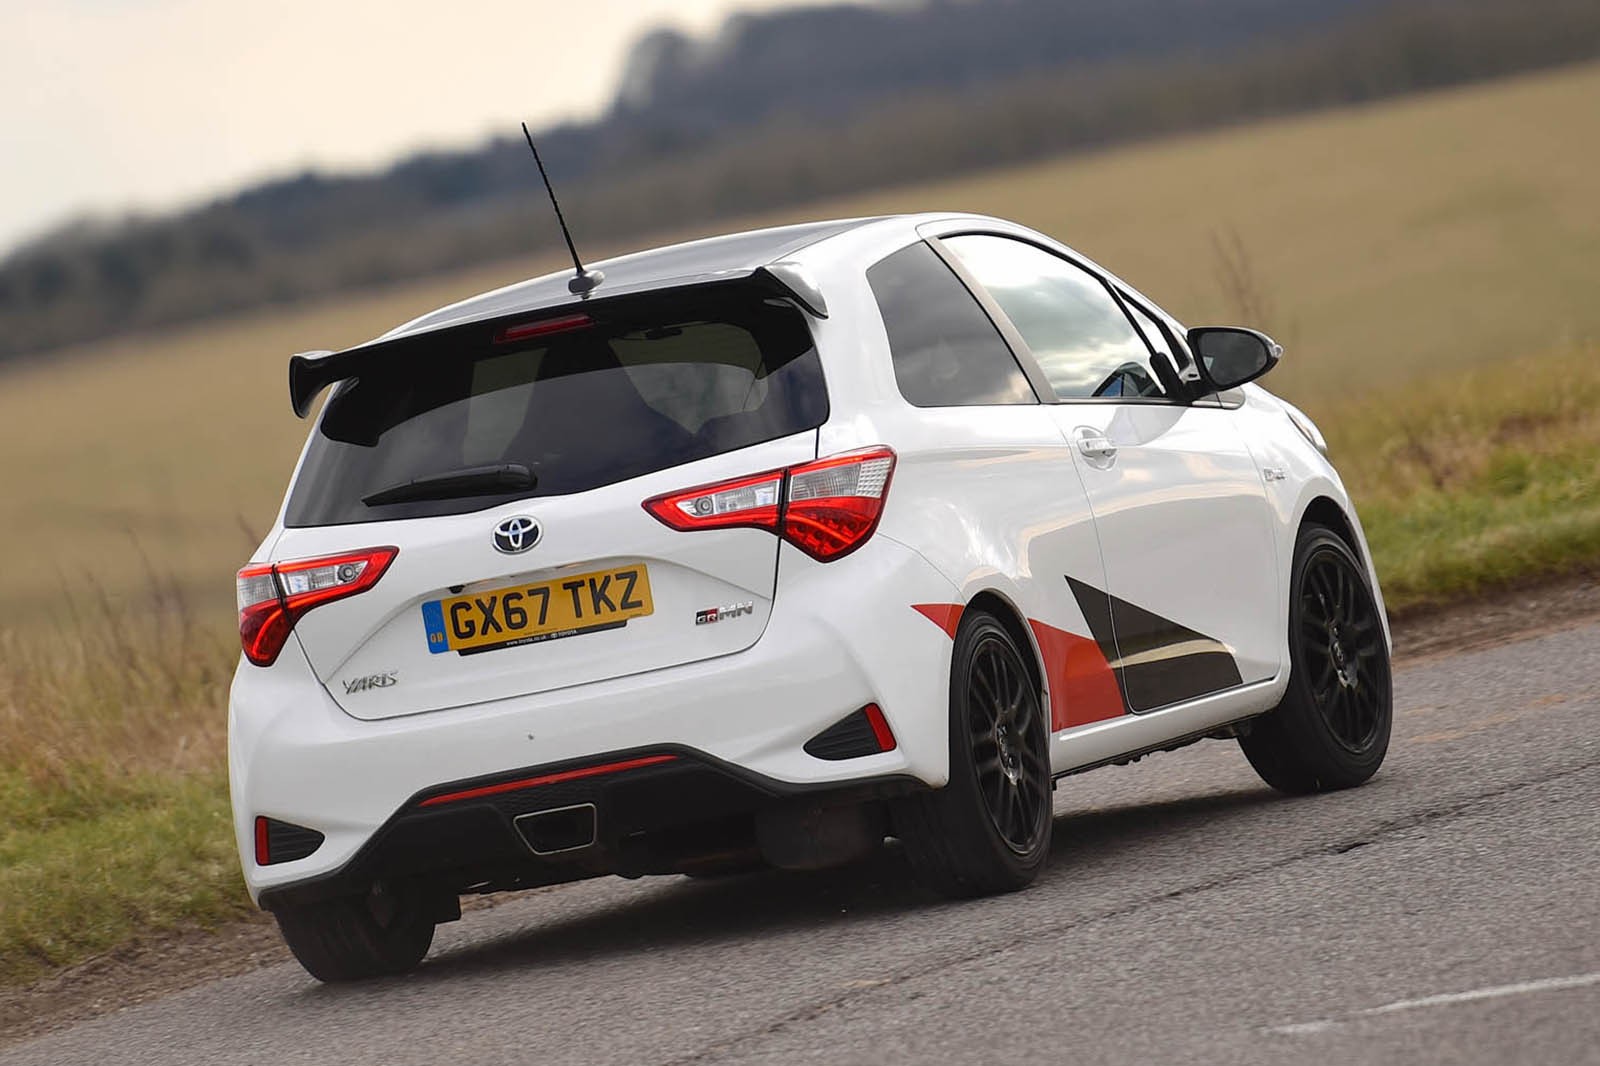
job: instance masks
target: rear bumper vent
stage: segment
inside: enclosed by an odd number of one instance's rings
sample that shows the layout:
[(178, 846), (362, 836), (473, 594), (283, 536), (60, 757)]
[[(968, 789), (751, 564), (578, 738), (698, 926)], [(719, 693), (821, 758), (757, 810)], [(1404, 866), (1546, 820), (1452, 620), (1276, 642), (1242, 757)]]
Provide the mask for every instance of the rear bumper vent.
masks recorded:
[(258, 815), (255, 824), (255, 848), (257, 864), (263, 866), (303, 859), (316, 851), (325, 839), (324, 834), (309, 828)]
[(831, 761), (847, 760), (892, 750), (896, 747), (896, 741), (879, 707), (875, 704), (868, 704), (811, 738), (803, 747), (804, 751), (816, 758)]

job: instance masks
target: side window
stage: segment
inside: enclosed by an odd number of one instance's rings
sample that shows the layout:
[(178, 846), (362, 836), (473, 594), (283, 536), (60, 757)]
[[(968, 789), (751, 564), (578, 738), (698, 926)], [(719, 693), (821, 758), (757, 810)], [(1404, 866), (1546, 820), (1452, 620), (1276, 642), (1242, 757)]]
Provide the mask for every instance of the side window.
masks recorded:
[(1036, 358), (1060, 400), (1115, 397), (1164, 397), (1168, 394), (1151, 362), (1152, 354), (1104, 283), (1086, 270), (1041, 248), (1009, 238), (989, 235), (965, 235), (944, 239), (947, 245), (1006, 313)]
[(1007, 345), (972, 294), (927, 244), (919, 242), (890, 255), (867, 270), (866, 275), (886, 327), (898, 389), (908, 402), (919, 407), (973, 406), (1037, 403), (1036, 397)]

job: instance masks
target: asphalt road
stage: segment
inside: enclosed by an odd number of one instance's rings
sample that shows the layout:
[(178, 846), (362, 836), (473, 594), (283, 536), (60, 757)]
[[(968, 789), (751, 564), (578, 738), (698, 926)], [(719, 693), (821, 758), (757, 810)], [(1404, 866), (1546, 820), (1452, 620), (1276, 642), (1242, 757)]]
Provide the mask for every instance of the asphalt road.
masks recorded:
[(593, 882), (536, 893), (443, 927), (428, 963), (409, 978), (357, 988), (321, 987), (292, 965), (277, 965), (103, 1017), (0, 1053), (3, 1064), (559, 1063), (1305, 1062), (1600, 1063), (1600, 625), (1592, 624), (1509, 645), (1416, 663), (1397, 673), (1397, 734), (1387, 765), (1367, 787), (1341, 794), (1286, 800), (1262, 787), (1232, 743), (1216, 742), (1063, 781), (1056, 797), (1056, 855), (1037, 885), (1020, 895), (955, 905), (918, 891), (893, 852), (866, 866), (819, 875), (761, 875), (713, 882), (667, 879)]

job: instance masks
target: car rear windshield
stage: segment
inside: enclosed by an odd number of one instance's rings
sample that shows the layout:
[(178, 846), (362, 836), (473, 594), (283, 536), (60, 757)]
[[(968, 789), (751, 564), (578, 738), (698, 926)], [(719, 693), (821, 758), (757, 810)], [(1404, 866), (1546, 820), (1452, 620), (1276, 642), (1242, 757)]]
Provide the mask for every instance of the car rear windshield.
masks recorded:
[[(551, 316), (560, 331), (464, 351), (442, 344), (391, 356), (380, 352), (335, 390), (309, 446), (285, 513), (287, 526), (317, 526), (471, 512), (518, 499), (575, 493), (817, 427), (827, 417), (827, 399), (818, 356), (801, 313), (786, 301), (723, 293), (652, 302), (646, 309), (596, 311), (593, 317)], [(536, 320), (504, 332), (513, 336), (539, 328)]]

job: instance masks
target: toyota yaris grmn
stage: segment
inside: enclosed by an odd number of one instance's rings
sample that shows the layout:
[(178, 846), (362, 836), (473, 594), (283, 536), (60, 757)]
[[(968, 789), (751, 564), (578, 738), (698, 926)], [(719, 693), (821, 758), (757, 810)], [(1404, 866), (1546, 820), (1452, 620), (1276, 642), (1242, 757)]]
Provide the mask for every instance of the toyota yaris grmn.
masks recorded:
[(230, 765), (234, 818), (247, 885), (309, 972), (324, 980), (355, 979), (413, 968), (463, 896), (613, 874), (709, 874), (765, 865), (805, 869), (849, 861), (897, 837), (914, 869), (934, 890), (960, 897), (1018, 889), (1035, 877), (1050, 848), (1052, 786), (1063, 776), (1209, 737), (1233, 737), (1268, 784), (1293, 793), (1354, 786), (1374, 773), (1387, 750), (1391, 713), (1388, 629), (1361, 527), (1314, 424), (1252, 382), (1279, 360), (1278, 346), (1250, 329), (1186, 329), (1128, 285), (1049, 237), (995, 218), (925, 215), (820, 223), (725, 236), (609, 260), (574, 295), (564, 274), (510, 286), (424, 316), (362, 346), (291, 359), (291, 402), (302, 416), (329, 387), (274, 527), (237, 579), (243, 654), (230, 695)]

